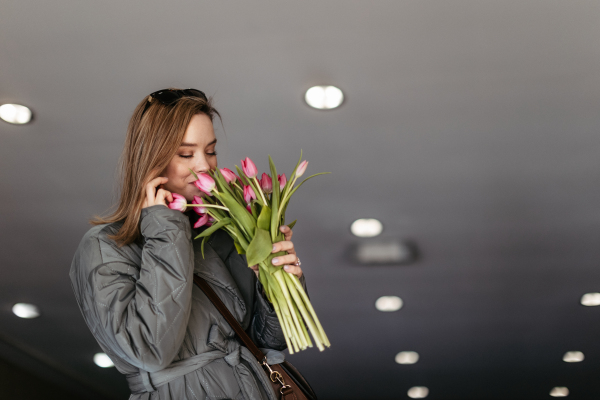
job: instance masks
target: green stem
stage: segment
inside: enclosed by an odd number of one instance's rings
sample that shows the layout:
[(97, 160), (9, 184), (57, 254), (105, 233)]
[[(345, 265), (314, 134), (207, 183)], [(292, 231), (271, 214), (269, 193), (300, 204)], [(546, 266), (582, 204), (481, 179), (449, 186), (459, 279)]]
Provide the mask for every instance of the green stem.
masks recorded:
[(258, 181), (256, 177), (253, 178), (257, 189), (258, 189), (259, 192), (264, 205), (267, 206), (268, 204), (265, 197), (259, 182)]
[(269, 289), (269, 297), (270, 297), (277, 316), (280, 322), (280, 325), (284, 334), (284, 337), (289, 350), (290, 354), (294, 354), (293, 349), (289, 337), (290, 336), (279, 306), (275, 295)]
[(222, 209), (228, 211), (230, 210), (226, 207), (218, 205), (200, 204), (186, 204), (186, 206), (196, 208), (194, 207), (211, 208), (215, 208)]
[(308, 345), (304, 337), (300, 334), (302, 330), (296, 314), (293, 309), (293, 301), (284, 278), (282, 274), (286, 273), (280, 269), (273, 274), (279, 283), (282, 291), (285, 297), (286, 304), (290, 309), (290, 313), (297, 332), (298, 332), (298, 336), (296, 338), (299, 342), (301, 348), (305, 349)]
[(300, 283), (297, 277), (293, 276), (290, 276), (291, 280), (298, 290), (298, 292), (301, 296), (308, 310), (312, 316), (316, 325), (317, 325), (318, 330), (321, 334), (321, 338), (323, 339), (323, 343), (330, 348), (330, 343), (318, 319), (315, 311), (312, 305)]
[[(320, 351), (324, 350), (323, 342), (325, 342), (320, 330), (316, 327), (312, 317), (309, 314), (306, 309), (302, 300), (298, 294), (298, 292), (304, 292), (301, 286), (295, 292), (294, 298), (303, 317), (305, 321), (308, 325), (310, 329), (316, 344)], [(289, 281), (295, 281), (293, 277), (289, 274), (286, 274), (287, 281), (293, 286), (295, 286), (293, 282)]]

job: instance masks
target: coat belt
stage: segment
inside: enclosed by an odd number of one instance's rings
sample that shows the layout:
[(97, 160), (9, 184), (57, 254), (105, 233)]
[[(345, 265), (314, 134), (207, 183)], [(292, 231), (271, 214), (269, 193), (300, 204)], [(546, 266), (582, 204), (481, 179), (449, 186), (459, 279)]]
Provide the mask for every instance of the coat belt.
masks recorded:
[[(223, 359), (232, 367), (237, 381), (246, 399), (253, 400), (258, 400), (262, 399), (254, 378), (246, 366), (240, 362), (240, 358), (246, 360), (252, 369), (271, 400), (276, 400), (272, 387), (266, 373), (251, 352), (234, 339), (226, 340), (226, 351), (216, 350), (204, 353), (174, 362), (161, 371), (149, 372), (140, 369), (139, 373), (126, 375), (126, 379), (132, 394), (137, 394), (155, 391), (159, 387), (180, 377), (201, 368), (218, 359)], [(273, 364), (283, 362), (284, 356), (281, 352), (270, 349), (260, 349), (266, 354), (268, 363)]]

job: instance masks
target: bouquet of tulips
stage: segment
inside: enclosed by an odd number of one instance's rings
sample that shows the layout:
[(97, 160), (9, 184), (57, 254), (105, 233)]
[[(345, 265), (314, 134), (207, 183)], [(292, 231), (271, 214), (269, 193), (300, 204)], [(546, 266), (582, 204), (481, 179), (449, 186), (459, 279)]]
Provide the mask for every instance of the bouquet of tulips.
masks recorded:
[[(202, 253), (204, 257), (204, 243), (210, 235), (219, 229), (224, 229), (233, 239), (238, 253), (246, 255), (248, 266), (259, 265), (259, 279), (263, 286), (268, 299), (273, 305), (281, 325), (290, 354), (313, 346), (307, 330), (307, 325), (319, 350), (323, 351), (325, 346), (330, 346), (329, 341), (305, 292), (297, 276), (283, 271), (281, 266), (273, 266), (271, 259), (286, 252), (271, 253), (274, 243), (285, 239), (279, 228), (284, 225), (286, 208), (292, 195), (308, 179), (325, 173), (315, 174), (303, 180), (298, 186), (294, 187), (297, 179), (305, 173), (308, 161), (302, 161), (302, 150), (300, 158), (288, 182), (284, 173), (279, 176), (270, 155), (269, 160), (271, 176), (263, 172), (261, 180), (257, 179), (258, 172), (254, 163), (248, 158), (241, 161), (242, 170), (236, 165), (238, 175), (226, 168), (196, 175), (197, 181), (193, 182), (203, 193), (203, 197), (195, 196), (192, 204), (186, 204), (186, 200), (183, 196), (173, 193), (174, 200), (168, 207), (184, 211), (188, 207), (192, 207), (201, 217), (193, 227), (210, 226), (195, 238), (202, 238)], [(296, 221), (286, 225), (292, 228)]]

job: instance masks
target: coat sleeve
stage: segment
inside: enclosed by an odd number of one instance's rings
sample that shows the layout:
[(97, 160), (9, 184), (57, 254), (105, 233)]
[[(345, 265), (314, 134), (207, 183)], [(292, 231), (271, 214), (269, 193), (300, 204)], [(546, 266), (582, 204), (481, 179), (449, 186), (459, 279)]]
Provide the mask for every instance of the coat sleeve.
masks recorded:
[[(276, 313), (272, 305), (267, 299), (264, 293), (263, 286), (257, 278), (256, 280), (256, 289), (253, 316), (249, 330), (249, 335), (258, 347), (267, 348), (281, 351), (287, 348), (284, 335)], [(300, 281), (307, 295), (306, 286), (305, 275), (303, 274)]]
[(95, 251), (99, 253), (91, 258), (100, 261), (91, 270), (88, 280), (88, 291), (103, 337), (109, 341), (111, 349), (118, 351), (117, 355), (136, 367), (151, 372), (163, 369), (170, 364), (180, 349), (186, 330), (191, 308), (193, 280), (193, 251), (189, 221), (184, 214), (161, 205), (143, 208), (141, 218), (141, 232), (145, 240), (141, 256), (141, 266), (126, 258), (113, 241), (100, 236)]

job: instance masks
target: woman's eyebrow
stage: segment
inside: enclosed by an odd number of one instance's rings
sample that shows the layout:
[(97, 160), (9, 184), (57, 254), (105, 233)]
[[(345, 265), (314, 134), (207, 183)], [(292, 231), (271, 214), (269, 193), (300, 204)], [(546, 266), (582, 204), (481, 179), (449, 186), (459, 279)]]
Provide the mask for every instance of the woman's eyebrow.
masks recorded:
[[(195, 143), (188, 143), (184, 142), (180, 144), (180, 147), (197, 147), (197, 144)], [(214, 140), (207, 144), (207, 146), (209, 146), (216, 143), (217, 141), (216, 137)]]

